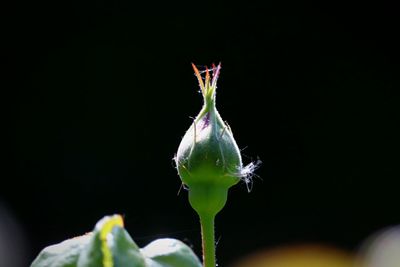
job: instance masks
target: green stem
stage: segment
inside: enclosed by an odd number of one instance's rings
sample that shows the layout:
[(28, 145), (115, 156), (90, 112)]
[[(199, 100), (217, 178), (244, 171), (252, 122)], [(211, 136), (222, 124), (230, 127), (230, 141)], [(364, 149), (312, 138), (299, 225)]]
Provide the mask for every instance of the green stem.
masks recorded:
[(203, 266), (206, 267), (216, 267), (215, 247), (215, 243), (214, 224), (215, 216), (200, 216), (201, 230), (202, 236), (203, 258)]

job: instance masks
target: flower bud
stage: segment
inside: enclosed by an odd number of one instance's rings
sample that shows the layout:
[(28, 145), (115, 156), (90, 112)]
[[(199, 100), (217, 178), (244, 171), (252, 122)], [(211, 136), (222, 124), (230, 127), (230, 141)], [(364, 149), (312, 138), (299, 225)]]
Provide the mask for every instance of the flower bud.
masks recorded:
[(215, 66), (213, 65), (211, 78), (208, 68), (205, 72), (206, 74), (204, 82), (198, 69), (192, 64), (200, 85), (201, 91), (204, 98), (204, 103), (203, 107), (184, 136), (179, 146), (177, 154), (175, 158), (178, 172), (183, 184), (189, 189), (189, 201), (193, 208), (200, 214), (207, 214), (214, 216), (222, 209), (226, 202), (228, 189), (240, 181), (242, 177), (248, 178), (249, 170), (243, 167), (240, 151), (233, 137), (230, 127), (223, 121), (216, 108), (215, 102), (216, 84), (220, 70), (221, 65)]

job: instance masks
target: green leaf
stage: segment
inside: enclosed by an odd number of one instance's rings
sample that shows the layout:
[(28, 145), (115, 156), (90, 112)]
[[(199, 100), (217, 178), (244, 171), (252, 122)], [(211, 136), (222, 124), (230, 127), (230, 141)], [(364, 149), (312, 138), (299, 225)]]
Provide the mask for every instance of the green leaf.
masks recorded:
[(87, 246), (83, 250), (78, 261), (77, 267), (119, 267), (115, 262), (121, 260), (116, 258), (126, 259), (124, 253), (131, 252), (126, 255), (137, 255), (132, 262), (136, 265), (128, 265), (127, 267), (133, 266), (141, 267), (140, 262), (144, 262), (144, 260), (140, 258), (139, 249), (130, 237), (128, 233), (123, 229), (123, 224), (122, 217), (118, 215), (105, 217), (97, 223), (90, 241)]
[(114, 240), (109, 244), (111, 252), (113, 256), (114, 263), (114, 267), (145, 267), (145, 260), (138, 247), (134, 242), (130, 236), (124, 229), (119, 227), (115, 227), (112, 232), (113, 232)]
[(92, 236), (90, 233), (86, 235), (67, 240), (58, 244), (47, 247), (43, 249), (31, 265), (31, 267), (77, 267), (77, 263), (80, 253), (89, 242)]
[(173, 239), (159, 239), (151, 243), (143, 249), (139, 249), (128, 233), (123, 227), (123, 222), (121, 216), (116, 215), (105, 217), (97, 223), (93, 232), (84, 236), (74, 238), (46, 248), (41, 252), (31, 265), (31, 267), (201, 267), (201, 263), (189, 247), (180, 241)]
[(146, 257), (147, 266), (152, 267), (200, 267), (202, 266), (198, 258), (193, 252), (187, 245), (180, 241), (175, 239), (166, 238), (164, 239), (159, 239), (154, 241), (142, 249), (141, 250), (142, 254)]
[(82, 252), (79, 259), (77, 267), (96, 267), (100, 266), (109, 267), (145, 267), (145, 259), (140, 253), (139, 247), (135, 243), (123, 227), (122, 218), (118, 215), (106, 217), (99, 221), (96, 225), (92, 239)]

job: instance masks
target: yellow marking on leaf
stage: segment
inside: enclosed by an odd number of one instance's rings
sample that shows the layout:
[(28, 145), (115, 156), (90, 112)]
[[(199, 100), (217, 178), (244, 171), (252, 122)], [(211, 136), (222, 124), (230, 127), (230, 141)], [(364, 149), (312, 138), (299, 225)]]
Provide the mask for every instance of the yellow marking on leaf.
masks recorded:
[(123, 227), (124, 226), (122, 217), (119, 215), (114, 215), (105, 221), (100, 231), (101, 248), (103, 255), (103, 267), (113, 267), (113, 261), (111, 252), (107, 245), (107, 238), (110, 233), (115, 226)]

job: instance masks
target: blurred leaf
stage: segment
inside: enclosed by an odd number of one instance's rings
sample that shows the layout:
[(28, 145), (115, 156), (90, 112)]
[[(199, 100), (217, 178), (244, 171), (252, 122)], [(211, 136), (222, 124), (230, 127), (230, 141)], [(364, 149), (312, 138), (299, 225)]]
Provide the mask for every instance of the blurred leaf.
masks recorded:
[(93, 232), (87, 235), (67, 240), (56, 245), (50, 246), (44, 249), (33, 262), (31, 267), (201, 267), (200, 261), (189, 247), (180, 241), (173, 239), (159, 239), (151, 243), (143, 249), (139, 249), (128, 233), (123, 227), (123, 222), (121, 216), (115, 215), (105, 217), (97, 223)]
[(159, 239), (154, 241), (142, 249), (141, 250), (142, 254), (146, 257), (146, 262), (149, 267), (171, 267), (175, 266), (192, 267), (198, 267), (202, 266), (198, 258), (188, 246), (179, 240), (166, 238), (164, 239)]
[(67, 240), (58, 244), (47, 247), (43, 249), (31, 265), (31, 267), (76, 267), (79, 256), (84, 247), (88, 244), (91, 238), (92, 234), (86, 235)]
[(145, 260), (138, 247), (129, 235), (124, 229), (119, 227), (115, 227), (112, 232), (113, 232), (114, 240), (110, 245), (110, 249), (113, 256), (114, 263), (114, 267), (140, 267), (145, 266)]

